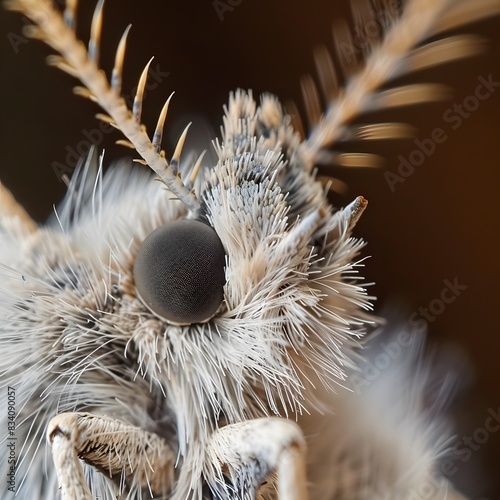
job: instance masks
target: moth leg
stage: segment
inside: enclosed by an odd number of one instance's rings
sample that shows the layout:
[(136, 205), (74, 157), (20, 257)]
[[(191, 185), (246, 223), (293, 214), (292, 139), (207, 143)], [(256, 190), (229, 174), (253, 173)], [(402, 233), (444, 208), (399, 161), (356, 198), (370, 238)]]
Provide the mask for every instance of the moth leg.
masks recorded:
[(260, 486), (271, 473), (276, 472), (277, 478), (278, 500), (307, 500), (308, 496), (307, 491), (305, 467), (305, 442), (301, 430), (295, 423), (285, 419), (272, 417), (246, 421), (226, 426), (217, 430), (211, 438), (208, 450), (208, 457), (212, 464), (217, 463), (228, 473), (232, 486), (238, 498), (254, 498)]
[(85, 480), (83, 469), (79, 459), (83, 460), (107, 476), (119, 482), (121, 490), (126, 484), (130, 490), (148, 489), (156, 495), (165, 496), (170, 490), (173, 483), (173, 475), (175, 456), (172, 450), (160, 436), (110, 418), (98, 416), (87, 413), (63, 413), (51, 419), (47, 432), (47, 438), (52, 447), (52, 454), (63, 499), (68, 500), (92, 500), (93, 496)]

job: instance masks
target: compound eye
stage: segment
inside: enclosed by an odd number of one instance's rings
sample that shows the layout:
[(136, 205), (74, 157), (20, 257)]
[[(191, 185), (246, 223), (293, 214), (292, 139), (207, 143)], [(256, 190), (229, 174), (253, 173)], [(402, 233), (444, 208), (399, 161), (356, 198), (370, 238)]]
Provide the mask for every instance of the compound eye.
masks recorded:
[(212, 227), (202, 222), (194, 220), (182, 220), (168, 223), (154, 230), (142, 243), (135, 259), (134, 274), (136, 289), (141, 299), (150, 310), (170, 323), (181, 325), (204, 322), (215, 314), (223, 299), (223, 287), (225, 283), (225, 252), (219, 237)]

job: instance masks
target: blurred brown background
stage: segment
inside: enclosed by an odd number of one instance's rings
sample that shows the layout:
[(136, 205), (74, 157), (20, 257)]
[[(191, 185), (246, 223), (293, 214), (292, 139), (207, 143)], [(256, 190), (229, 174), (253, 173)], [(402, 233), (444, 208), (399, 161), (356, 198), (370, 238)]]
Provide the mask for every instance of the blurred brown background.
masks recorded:
[[(467, 388), (454, 409), (458, 420), (458, 448), (472, 450), (465, 464), (458, 456), (451, 479), (461, 485), (466, 475), (473, 477), (469, 489), (473, 498), (499, 498), (500, 431), (483, 431), (490, 411), (500, 413), (499, 329), (498, 325), (500, 269), (498, 258), (500, 123), (500, 87), (458, 124), (455, 104), (461, 105), (475, 90), (481, 77), (500, 82), (500, 18), (480, 22), (459, 31), (481, 34), (487, 42), (484, 55), (419, 73), (400, 82), (434, 81), (450, 85), (454, 93), (448, 101), (364, 116), (366, 123), (392, 119), (417, 125), (419, 140), (429, 138), (436, 127), (445, 130), (446, 140), (392, 192), (383, 174), (389, 171), (397, 174), (400, 155), (407, 160), (417, 147), (414, 140), (348, 145), (351, 150), (377, 152), (387, 160), (382, 170), (344, 170), (332, 168), (330, 172), (348, 183), (350, 192), (336, 198), (336, 204), (344, 204), (360, 193), (371, 202), (356, 232), (368, 241), (365, 276), (376, 283), (372, 291), (378, 296), (377, 309), (384, 315), (388, 308), (400, 309), (399, 317), (407, 322), (411, 313), (439, 298), (446, 278), (468, 287), (428, 325), (431, 344), (447, 345), (470, 362), (470, 370), (462, 369)], [(207, 117), (217, 132), (229, 91), (239, 87), (253, 89), (255, 97), (265, 90), (301, 104), (299, 78), (305, 73), (314, 73), (313, 48), (320, 43), (332, 48), (331, 23), (342, 16), (351, 21), (348, 1), (318, 0), (307, 3), (296, 0), (238, 0), (175, 2), (150, 0), (139, 3), (110, 0), (106, 4), (102, 56), (104, 68), (109, 69), (120, 34), (128, 22), (133, 22), (126, 62), (124, 88), (127, 93), (135, 85), (143, 65), (154, 54), (161, 83), (148, 93), (143, 118), (151, 130), (164, 99), (175, 89), (166, 127), (177, 128), (188, 120), (182, 118), (197, 113)], [(0, 12), (1, 96), (0, 177), (37, 220), (43, 221), (66, 190), (53, 169), (54, 162), (65, 165), (66, 147), (77, 148), (88, 132), (97, 130), (94, 105), (71, 94), (71, 78), (45, 66), (44, 57), (51, 52), (40, 43), (21, 39), (23, 19), (12, 13)], [(99, 138), (99, 148), (106, 148), (107, 163), (128, 153), (112, 145), (118, 134), (111, 133)], [(93, 4), (82, 2), (78, 31), (85, 37)]]

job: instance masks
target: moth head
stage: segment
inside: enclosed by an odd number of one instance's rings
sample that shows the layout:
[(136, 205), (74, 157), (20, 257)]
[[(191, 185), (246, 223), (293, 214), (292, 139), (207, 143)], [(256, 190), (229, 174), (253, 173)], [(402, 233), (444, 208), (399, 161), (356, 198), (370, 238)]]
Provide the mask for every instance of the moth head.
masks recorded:
[(198, 220), (176, 220), (161, 226), (148, 235), (139, 248), (134, 265), (134, 278), (138, 295), (147, 307), (155, 314), (171, 324), (186, 325), (206, 322), (215, 315), (223, 300), (223, 290), (225, 282), (225, 252), (219, 236), (211, 226)]
[[(327, 203), (323, 187), (292, 152), (297, 150), (298, 142), (276, 99), (268, 97), (260, 109), (249, 93), (238, 91), (230, 99), (224, 119), (223, 142), (216, 143), (217, 159), (200, 170), (193, 192), (199, 205), (194, 209), (150, 183), (140, 195), (140, 211), (136, 206), (125, 222), (140, 243), (131, 269), (129, 252), (124, 262), (124, 291), (122, 305), (132, 341), (130, 350), (136, 351), (141, 373), (168, 393), (183, 415), (197, 413), (196, 421), (210, 423), (205, 415), (231, 422), (268, 413), (283, 415), (321, 405), (307, 388), (320, 383), (332, 388), (336, 380), (344, 378), (344, 372), (371, 316), (368, 312), (370, 299), (356, 277), (357, 255), (363, 243), (350, 235), (365, 203), (361, 198), (345, 209), (336, 211)], [(191, 167), (188, 162), (179, 166), (181, 179), (189, 179)], [(189, 438), (187, 427), (180, 431), (179, 443), (186, 443)], [(164, 384), (164, 372), (169, 374), (169, 384), (178, 383), (177, 390)], [(139, 187), (127, 185), (135, 197)], [(136, 293), (127, 292), (132, 280)]]

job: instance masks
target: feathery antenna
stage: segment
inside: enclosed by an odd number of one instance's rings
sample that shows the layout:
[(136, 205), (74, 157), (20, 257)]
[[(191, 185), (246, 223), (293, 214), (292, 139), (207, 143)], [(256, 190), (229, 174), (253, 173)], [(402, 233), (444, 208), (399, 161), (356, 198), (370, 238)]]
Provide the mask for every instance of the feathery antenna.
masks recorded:
[(146, 164), (156, 173), (161, 180), (191, 211), (196, 211), (200, 204), (193, 192), (182, 181), (178, 172), (180, 156), (189, 125), (179, 139), (170, 165), (167, 161), (161, 147), (162, 132), (170, 97), (161, 113), (152, 143), (141, 121), (142, 104), (150, 60), (141, 74), (132, 110), (129, 109), (121, 96), (122, 74), (127, 38), (130, 26), (126, 28), (118, 45), (110, 84), (105, 74), (98, 66), (99, 50), (103, 17), (104, 0), (99, 0), (92, 19), (91, 32), (88, 52), (75, 35), (77, 0), (67, 0), (63, 16), (50, 0), (9, 0), (6, 5), (12, 10), (20, 11), (35, 24), (28, 29), (28, 35), (38, 38), (51, 47), (59, 54), (49, 58), (49, 64), (55, 66), (78, 79), (83, 85), (75, 87), (76, 94), (96, 102), (106, 112), (97, 115), (98, 118), (114, 126), (124, 134), (127, 140), (120, 140), (119, 144), (134, 148), (142, 158), (139, 162)]
[[(334, 144), (354, 138), (375, 139), (406, 137), (411, 130), (403, 124), (383, 124), (377, 127), (358, 129), (347, 126), (352, 120), (369, 111), (443, 99), (449, 95), (445, 86), (427, 84), (407, 85), (381, 91), (381, 87), (395, 78), (421, 69), (477, 54), (483, 46), (480, 37), (468, 35), (452, 36), (417, 47), (431, 36), (495, 14), (500, 12), (500, 0), (409, 0), (399, 20), (391, 16), (390, 26), (381, 42), (374, 37), (363, 54), (366, 58), (363, 67), (359, 70), (351, 34), (345, 23), (339, 25), (334, 35), (336, 49), (342, 72), (347, 81), (345, 88), (339, 92), (338, 78), (333, 61), (324, 47), (316, 51), (315, 58), (322, 93), (327, 103), (327, 111), (320, 114), (319, 94), (311, 77), (304, 79), (302, 86), (308, 119), (312, 126), (309, 136), (300, 146), (300, 152), (307, 168), (312, 169), (315, 164), (328, 160), (338, 160), (341, 156), (324, 150)], [(366, 1), (356, 2), (354, 18), (359, 29), (363, 32), (371, 17), (376, 15)], [(341, 47), (351, 47), (349, 58), (342, 52)], [(383, 1), (379, 12), (390, 14)], [(363, 155), (358, 159), (366, 159)]]

